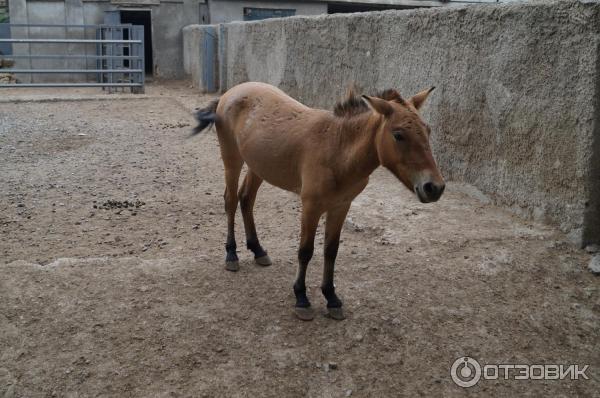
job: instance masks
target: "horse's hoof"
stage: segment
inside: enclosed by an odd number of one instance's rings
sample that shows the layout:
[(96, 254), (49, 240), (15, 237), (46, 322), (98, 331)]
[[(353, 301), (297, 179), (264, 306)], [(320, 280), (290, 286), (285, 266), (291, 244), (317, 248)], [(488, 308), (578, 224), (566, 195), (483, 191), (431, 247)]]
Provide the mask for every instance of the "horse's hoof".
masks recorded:
[(326, 309), (328, 310), (327, 316), (335, 320), (344, 320), (345, 318), (343, 311), (341, 307), (336, 307), (338, 308), (330, 308)]
[(237, 260), (233, 261), (226, 261), (225, 265), (225, 269), (232, 272), (236, 272), (239, 271), (239, 261)]
[(269, 256), (268, 255), (264, 255), (264, 256), (256, 258), (255, 259), (256, 264), (263, 266), (268, 266), (272, 265), (272, 262)]
[(310, 307), (295, 307), (294, 310), (296, 316), (301, 320), (306, 321), (310, 321), (314, 319), (314, 310)]

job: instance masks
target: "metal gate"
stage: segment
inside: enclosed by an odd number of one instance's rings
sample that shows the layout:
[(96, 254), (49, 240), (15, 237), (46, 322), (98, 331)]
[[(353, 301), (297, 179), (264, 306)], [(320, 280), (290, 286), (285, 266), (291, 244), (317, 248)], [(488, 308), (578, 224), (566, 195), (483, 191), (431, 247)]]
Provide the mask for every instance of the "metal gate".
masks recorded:
[(213, 93), (218, 90), (217, 86), (218, 84), (216, 76), (218, 66), (217, 53), (217, 32), (215, 27), (209, 26), (205, 26), (205, 30), (204, 39), (202, 45), (202, 71), (201, 82), (206, 92)]
[(144, 93), (144, 27), (130, 24), (112, 25), (59, 25), (37, 24), (0, 24), (7, 26), (11, 32), (11, 39), (0, 39), (0, 43), (10, 43), (12, 47), (12, 55), (4, 57), (13, 61), (14, 65), (7, 69), (0, 69), (0, 73), (16, 75), (17, 83), (0, 84), (0, 88), (5, 87), (101, 87), (112, 92), (118, 89), (129, 89), (135, 93)]

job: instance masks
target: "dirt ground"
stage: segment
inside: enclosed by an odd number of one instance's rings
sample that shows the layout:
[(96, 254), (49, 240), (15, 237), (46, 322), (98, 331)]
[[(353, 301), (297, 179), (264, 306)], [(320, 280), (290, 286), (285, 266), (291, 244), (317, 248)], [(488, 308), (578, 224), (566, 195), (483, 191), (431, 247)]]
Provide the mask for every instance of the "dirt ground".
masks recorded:
[[(270, 267), (256, 266), (245, 247), (240, 212), (237, 225), (241, 270), (237, 274), (224, 271), (225, 221), (222, 198), (224, 183), (215, 133), (186, 140), (193, 121), (190, 110), (209, 101), (184, 86), (151, 88), (143, 97), (78, 94), (77, 100), (51, 101), (52, 93), (40, 101), (23, 93), (0, 98), (0, 397), (274, 397), (511, 396), (600, 397), (600, 279), (586, 270), (590, 255), (570, 245), (557, 229), (525, 221), (493, 205), (471, 187), (450, 183), (440, 203), (422, 205), (386, 171), (379, 169), (353, 205), (343, 232), (336, 275), (337, 290), (344, 301), (347, 319), (339, 322), (320, 316), (310, 323), (294, 319), (292, 285), (295, 274), (300, 205), (295, 196), (264, 184), (255, 205), (259, 237), (275, 263)], [(483, 364), (588, 364), (587, 381), (483, 380), (469, 390), (454, 385), (449, 370), (455, 359), (468, 354)], [(323, 236), (321, 228), (307, 281), (309, 295), (318, 312), (325, 313), (325, 302), (320, 293)], [(116, 207), (126, 201), (134, 204), (130, 208)]]

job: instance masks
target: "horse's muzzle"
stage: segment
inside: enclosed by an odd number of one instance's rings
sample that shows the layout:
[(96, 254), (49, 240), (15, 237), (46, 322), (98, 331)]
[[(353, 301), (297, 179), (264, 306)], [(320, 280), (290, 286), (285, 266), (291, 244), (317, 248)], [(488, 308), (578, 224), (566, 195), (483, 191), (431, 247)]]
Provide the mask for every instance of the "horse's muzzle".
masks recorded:
[(418, 184), (416, 184), (414, 189), (419, 199), (423, 203), (437, 202), (443, 193), (445, 189), (445, 183), (438, 184), (430, 181)]

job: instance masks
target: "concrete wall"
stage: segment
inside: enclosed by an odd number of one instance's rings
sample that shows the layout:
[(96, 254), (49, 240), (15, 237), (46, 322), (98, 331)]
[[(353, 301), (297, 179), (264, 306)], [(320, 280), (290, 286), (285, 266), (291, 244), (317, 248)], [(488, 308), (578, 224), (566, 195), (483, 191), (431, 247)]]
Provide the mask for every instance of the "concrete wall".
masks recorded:
[(209, 5), (210, 19), (212, 24), (216, 24), (235, 21), (243, 21), (243, 7), (249, 7), (283, 9), (296, 9), (296, 15), (314, 15), (327, 13), (327, 3), (312, 2), (276, 1), (241, 1), (219, 0), (209, 0)]
[(160, 6), (152, 8), (152, 14), (154, 57), (155, 72), (158, 77), (165, 78), (176, 79), (183, 78), (184, 74), (183, 65), (183, 39), (182, 30), (185, 26), (198, 23), (200, 19), (200, 10), (198, 0), (183, 0), (185, 1), (171, 3), (165, 2), (161, 2)]
[[(183, 35), (184, 57), (183, 61), (185, 74), (192, 81), (192, 85), (204, 92), (213, 92), (217, 90), (219, 86), (218, 61), (218, 31), (219, 27), (216, 25), (189, 25), (183, 29)], [(214, 47), (205, 48), (206, 40), (206, 35), (213, 39)], [(204, 69), (209, 67), (210, 71)], [(210, 66), (206, 64), (210, 62)], [(213, 72), (211, 76), (210, 70)]]
[(191, 25), (184, 27), (182, 32), (183, 36), (183, 66), (186, 77), (190, 78), (194, 87), (199, 87), (201, 80), (202, 73), (201, 68), (202, 63), (201, 61), (203, 53), (202, 49), (204, 42), (203, 37), (202, 39), (203, 30), (201, 25)]
[[(12, 23), (48, 24), (100, 24), (104, 22), (104, 12), (108, 10), (121, 9), (142, 9), (151, 11), (153, 36), (153, 50), (155, 75), (160, 78), (180, 78), (184, 76), (183, 63), (182, 27), (199, 22), (199, 0), (131, 0), (127, 1), (87, 0), (44, 1), (10, 0), (10, 14)], [(27, 31), (23, 28), (13, 28), (13, 38), (37, 37), (70, 38), (83, 39), (83, 31), (74, 29), (68, 31), (45, 28), (38, 28)], [(39, 68), (83, 68), (82, 63), (77, 61), (59, 61), (39, 60), (31, 63), (21, 60), (17, 66), (27, 68), (31, 66)], [(26, 54), (29, 46), (33, 52), (39, 54), (64, 53), (66, 45), (34, 45), (14, 45), (15, 54)], [(95, 53), (95, 46), (69, 45), (68, 50), (72, 53)], [(37, 75), (34, 81), (65, 80), (65, 76)], [(94, 38), (94, 32), (88, 30), (86, 39)], [(29, 81), (27, 75), (20, 75), (20, 80)], [(78, 80), (78, 77), (70, 77), (71, 80)]]
[(431, 86), (437, 86), (423, 114), (433, 128), (432, 142), (441, 168), (448, 179), (471, 183), (504, 205), (525, 216), (557, 225), (577, 243), (600, 242), (600, 3), (557, 2), (476, 6), (302, 18), (298, 17), (252, 23), (223, 24), (220, 37), (221, 89), (249, 80), (273, 83), (308, 105), (330, 108), (353, 80), (368, 92), (387, 87), (398, 88), (406, 97)]

